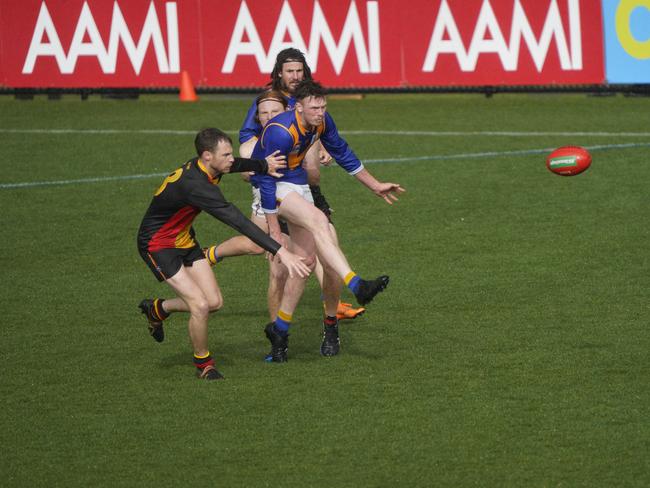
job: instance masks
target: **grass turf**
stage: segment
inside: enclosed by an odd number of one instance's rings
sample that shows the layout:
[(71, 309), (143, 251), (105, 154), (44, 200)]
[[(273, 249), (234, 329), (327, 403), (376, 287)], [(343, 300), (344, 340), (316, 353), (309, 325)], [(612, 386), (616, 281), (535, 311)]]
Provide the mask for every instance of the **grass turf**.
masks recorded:
[[(284, 365), (264, 364), (266, 265), (261, 257), (228, 259), (216, 267), (226, 307), (211, 319), (211, 349), (228, 380), (214, 385), (194, 380), (184, 316), (171, 317), (164, 344), (154, 344), (136, 307), (141, 297), (169, 295), (142, 263), (135, 249), (135, 232), (161, 177), (0, 189), (3, 231), (0, 348), (3, 366), (0, 385), (3, 486), (328, 486), (647, 486), (650, 482), (648, 282), (648, 207), (650, 99), (572, 95), (499, 95), (489, 99), (476, 95), (401, 95), (330, 101), (330, 109), (341, 131), (402, 131), (372, 135), (351, 133), (345, 136), (362, 159), (429, 158), (367, 165), (378, 178), (401, 183), (408, 191), (393, 208), (374, 197), (335, 167), (322, 170), (322, 188), (332, 206), (342, 245), (354, 268), (363, 276), (391, 274), (391, 285), (358, 321), (342, 323), (342, 353), (334, 359), (320, 358), (319, 291), (312, 279), (297, 313), (290, 343), (290, 362)], [(1, 184), (168, 173), (192, 155), (192, 132), (207, 125), (236, 130), (250, 101), (244, 98), (206, 97), (198, 104), (180, 104), (169, 98), (151, 96), (138, 101), (76, 100), (19, 102), (0, 96)], [(550, 175), (536, 150), (568, 144), (615, 146), (626, 142), (639, 146), (593, 150), (594, 166), (578, 178)], [(195, 225), (203, 246), (234, 234), (204, 214)], [(247, 213), (250, 192), (235, 174), (222, 180), (223, 192)], [(481, 135), (474, 131), (584, 132), (580, 135)], [(133, 133), (26, 132), (35, 129), (120, 129)], [(411, 135), (403, 131), (458, 131), (458, 135)], [(137, 132), (150, 129), (190, 131), (186, 134)], [(499, 153), (481, 157), (453, 155), (483, 152)]]

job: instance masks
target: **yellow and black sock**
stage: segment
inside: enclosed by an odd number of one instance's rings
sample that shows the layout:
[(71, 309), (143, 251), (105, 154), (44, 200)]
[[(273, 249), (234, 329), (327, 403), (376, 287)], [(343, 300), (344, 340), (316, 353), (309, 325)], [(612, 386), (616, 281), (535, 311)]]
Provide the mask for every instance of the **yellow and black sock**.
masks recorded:
[(212, 246), (205, 249), (204, 253), (209, 262), (211, 266), (213, 266), (223, 260), (223, 257), (218, 256), (217, 251), (217, 246)]
[(170, 315), (170, 313), (164, 310), (163, 305), (164, 299), (156, 298), (153, 303), (153, 314), (158, 320), (162, 321), (166, 320)]
[(207, 354), (202, 356), (194, 354), (193, 361), (197, 369), (202, 370), (209, 366), (214, 366), (214, 361), (209, 351)]

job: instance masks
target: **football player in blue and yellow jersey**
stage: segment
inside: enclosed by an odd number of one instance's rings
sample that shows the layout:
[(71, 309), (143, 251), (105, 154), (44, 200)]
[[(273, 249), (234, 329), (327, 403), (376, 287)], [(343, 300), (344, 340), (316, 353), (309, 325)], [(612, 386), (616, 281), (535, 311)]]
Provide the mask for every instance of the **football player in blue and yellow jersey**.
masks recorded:
[[(288, 48), (279, 52), (271, 76), (271, 80), (265, 89), (269, 90), (273, 90), (282, 94), (286, 102), (286, 110), (293, 110), (295, 106), (295, 100), (293, 93), (301, 81), (312, 79), (311, 72), (302, 52), (293, 48)], [(262, 130), (262, 125), (259, 120), (257, 112), (258, 107), (256, 101), (253, 101), (247, 113), (239, 133), (239, 140), (242, 145), (252, 139), (257, 140)]]
[[(250, 156), (266, 122), (281, 112), (295, 109), (295, 99), (293, 94), (299, 83), (305, 79), (312, 79), (310, 69), (302, 52), (294, 48), (287, 48), (279, 52), (266, 89), (256, 98), (249, 109), (239, 133), (240, 144), (239, 153), (243, 158)], [(308, 180), (315, 205), (331, 219), (332, 210), (320, 188), (320, 164), (328, 164), (332, 158), (318, 141), (305, 156), (304, 167), (308, 174)], [(236, 236), (216, 246), (211, 246), (206, 249), (206, 255), (213, 265), (226, 257), (261, 254), (264, 250), (243, 236)], [(269, 312), (272, 318), (276, 317), (286, 276), (282, 266), (276, 266), (271, 263), (269, 285), (267, 297)], [(263, 229), (267, 229), (266, 219), (259, 203), (259, 188), (254, 188), (251, 220)], [(365, 307), (357, 308), (348, 303), (339, 302), (337, 313), (338, 319), (353, 319), (365, 313)], [(323, 268), (318, 263), (314, 273), (322, 285)]]
[[(311, 146), (319, 141), (344, 169), (390, 205), (404, 189), (399, 184), (377, 181), (362, 164), (348, 145), (340, 136), (333, 119), (327, 112), (326, 92), (320, 84), (311, 80), (304, 80), (297, 88), (294, 94), (296, 106), (294, 111), (281, 113), (266, 125), (253, 151), (252, 158), (263, 158), (278, 151), (287, 158), (287, 168), (279, 171), (284, 175), (275, 181), (267, 176), (255, 175), (251, 180), (260, 187), (262, 206), (267, 218), (271, 237), (280, 238), (279, 216), (288, 223), (294, 251), (305, 258), (313, 266), (316, 254), (324, 266), (326, 278), (323, 284), (325, 307), (324, 334), (321, 353), (326, 356), (336, 355), (339, 349), (338, 325), (336, 311), (340, 293), (339, 280), (343, 280), (361, 306), (368, 303), (388, 285), (388, 276), (383, 276), (371, 281), (363, 280), (353, 272), (330, 229), (327, 217), (315, 207), (307, 181), (307, 174), (303, 166), (304, 157)], [(273, 361), (282, 362), (287, 360), (288, 333), (293, 313), (299, 301), (305, 286), (305, 279), (293, 277), (288, 279), (277, 318), (266, 326), (265, 331), (272, 346), (271, 355)]]

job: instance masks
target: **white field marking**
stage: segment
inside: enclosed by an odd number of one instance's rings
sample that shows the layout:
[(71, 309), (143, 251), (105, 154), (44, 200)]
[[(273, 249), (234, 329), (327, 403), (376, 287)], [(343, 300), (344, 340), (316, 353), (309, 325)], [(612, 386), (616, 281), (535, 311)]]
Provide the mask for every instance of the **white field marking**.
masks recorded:
[[(366, 159), (362, 161), (366, 163), (411, 162), (413, 161), (467, 159), (505, 156), (542, 154), (549, 153), (556, 148), (541, 148), (539, 149), (516, 150), (510, 151), (498, 151), (471, 153), (467, 153), (444, 155), (437, 155), (414, 157), (379, 159)], [(592, 151), (615, 149), (620, 149), (646, 147), (650, 147), (650, 142), (648, 143), (632, 143), (608, 145), (600, 145), (584, 146), (585, 149)]]
[(650, 132), (590, 132), (586, 131), (566, 132), (514, 131), (400, 131), (378, 130), (364, 130), (362, 131), (340, 131), (341, 134), (348, 135), (384, 135), (407, 136), (430, 136), (434, 137), (463, 136), (484, 136), (507, 137), (650, 137)]
[(0, 183), (0, 189), (6, 189), (25, 188), (47, 186), (55, 186), (102, 182), (131, 180), (140, 179), (146, 179), (156, 177), (163, 177), (168, 176), (169, 173), (152, 173), (150, 174), (142, 174), (119, 176), (86, 178), (63, 180), (29, 182), (17, 183)]
[[(341, 130), (340, 135), (379, 135), (412, 136), (447, 137), (456, 136), (521, 137), (650, 137), (650, 132), (598, 132), (583, 131), (567, 132), (515, 131), (403, 131), (381, 130)], [(72, 134), (105, 135), (117, 134), (172, 135), (195, 135), (196, 131), (188, 130), (154, 129), (136, 129), (132, 130), (124, 129), (16, 129), (0, 128), (0, 134)], [(224, 130), (229, 134), (239, 134), (238, 130)]]
[[(131, 134), (178, 135), (195, 135), (197, 131), (181, 130), (149, 129), (125, 130), (127, 129), (6, 129), (0, 128), (0, 133), (13, 134), (50, 134), (54, 135), (61, 134), (103, 135), (122, 134)], [(234, 133), (237, 131), (225, 131), (229, 133)]]
[[(367, 159), (362, 162), (366, 163), (382, 163), (403, 162), (434, 161), (460, 159), (483, 159), (491, 157), (542, 154), (550, 153), (554, 148), (541, 148), (534, 149), (507, 151), (499, 151), (442, 155), (435, 155), (412, 157), (377, 159)], [(33, 182), (13, 183), (0, 183), (0, 189), (10, 189), (77, 184), (132, 180), (167, 176), (170, 173), (154, 173), (150, 174), (144, 174), (77, 179)], [(633, 148), (650, 147), (650, 142), (646, 143), (634, 143), (607, 145), (603, 145), (585, 146), (586, 149), (592, 151)]]

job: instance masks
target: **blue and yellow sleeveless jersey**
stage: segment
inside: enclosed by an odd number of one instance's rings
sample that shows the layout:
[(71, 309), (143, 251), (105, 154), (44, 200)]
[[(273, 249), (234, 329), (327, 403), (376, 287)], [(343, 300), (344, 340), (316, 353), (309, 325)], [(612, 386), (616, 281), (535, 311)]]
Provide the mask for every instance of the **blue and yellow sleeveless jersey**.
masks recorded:
[(307, 174), (302, 164), (307, 151), (316, 141), (320, 139), (324, 147), (336, 161), (341, 166), (352, 176), (364, 169), (362, 164), (343, 138), (339, 134), (332, 117), (326, 112), (322, 124), (309, 132), (301, 123), (296, 112), (292, 110), (278, 115), (268, 122), (254, 148), (251, 158), (262, 159), (278, 150), (287, 157), (287, 168), (280, 171), (284, 175), (278, 179), (265, 175), (255, 175), (250, 181), (260, 188), (262, 205), (263, 210), (267, 213), (273, 213), (277, 211), (276, 193), (276, 184), (279, 180), (301, 185), (307, 183)]

